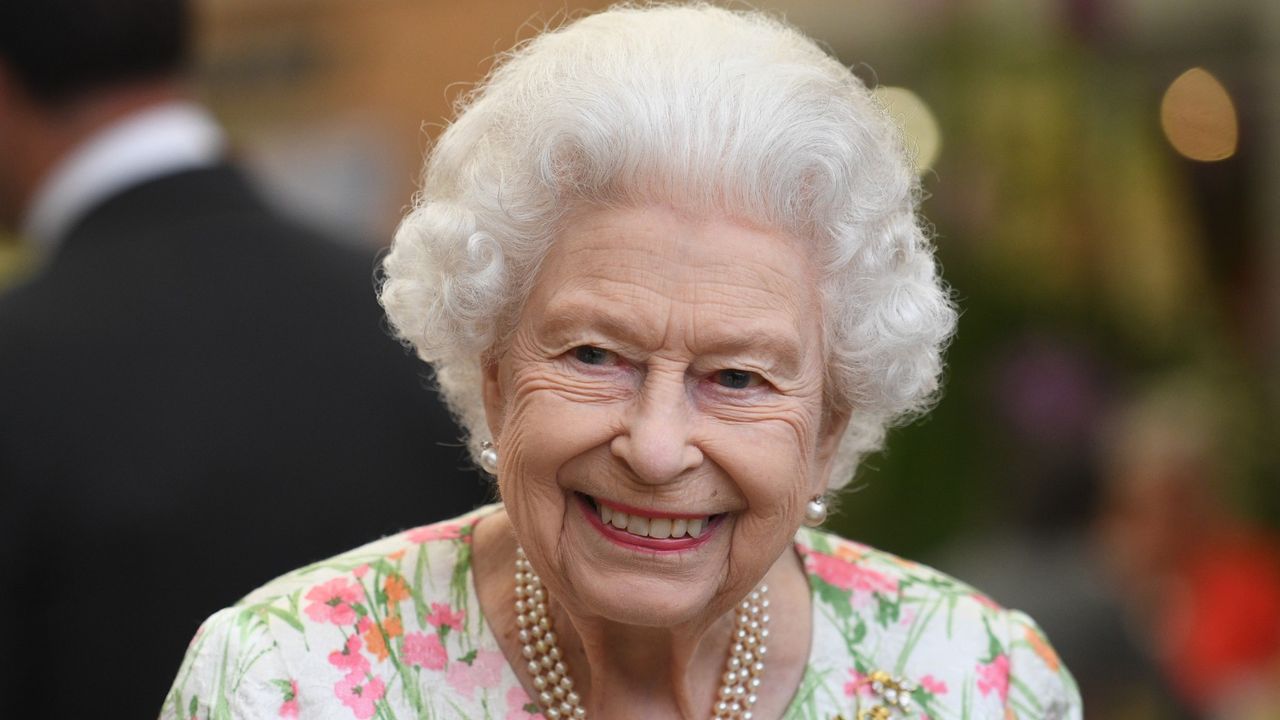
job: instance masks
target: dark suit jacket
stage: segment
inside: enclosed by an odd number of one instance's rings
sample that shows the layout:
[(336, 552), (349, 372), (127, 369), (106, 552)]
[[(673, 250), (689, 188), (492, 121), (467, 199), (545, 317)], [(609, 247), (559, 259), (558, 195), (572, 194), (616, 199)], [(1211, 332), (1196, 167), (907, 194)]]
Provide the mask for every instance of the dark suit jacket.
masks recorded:
[(427, 368), (389, 337), (373, 292), (373, 256), (331, 243), (270, 211), (235, 169), (219, 167), (178, 173), (133, 188), (103, 203), (75, 227), (46, 273), (0, 300), (0, 624), (0, 717), (97, 718), (155, 717), (193, 632), (204, 617), (279, 573), (407, 527), (458, 514), (483, 500), (487, 490), (469, 465), (455, 428), (426, 384)]

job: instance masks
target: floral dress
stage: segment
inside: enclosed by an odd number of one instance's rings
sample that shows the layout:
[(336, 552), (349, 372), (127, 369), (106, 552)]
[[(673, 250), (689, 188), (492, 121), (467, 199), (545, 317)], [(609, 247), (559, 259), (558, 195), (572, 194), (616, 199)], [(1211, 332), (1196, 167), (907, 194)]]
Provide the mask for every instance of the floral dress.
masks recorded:
[[(475, 523), (501, 506), (488, 506), (458, 519), (401, 533), (285, 575), (207, 619), (195, 636), (161, 711), (162, 720), (261, 718), (420, 720), (443, 718), (470, 720), (525, 720), (542, 718), (506, 659), (480, 611), (471, 571), (471, 539)], [(1075, 684), (1036, 625), (1023, 614), (1001, 608), (971, 588), (929, 568), (814, 530), (800, 529), (794, 546), (805, 565), (813, 597), (813, 629), (808, 666), (785, 716), (789, 720), (865, 720), (969, 718), (1081, 718), (1081, 705)]]

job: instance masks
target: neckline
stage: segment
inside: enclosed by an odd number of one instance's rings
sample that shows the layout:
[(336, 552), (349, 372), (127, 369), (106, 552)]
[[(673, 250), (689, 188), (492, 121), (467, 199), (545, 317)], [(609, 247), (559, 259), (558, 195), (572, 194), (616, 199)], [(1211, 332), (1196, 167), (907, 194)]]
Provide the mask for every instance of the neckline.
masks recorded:
[[(801, 526), (793, 538), (791, 549), (801, 564), (809, 591), (810, 632), (809, 645), (805, 658), (805, 666), (798, 685), (794, 688), (792, 696), (782, 714), (783, 719), (793, 717), (803, 700), (800, 690), (812, 684), (811, 670), (815, 664), (821, 634), (818, 623), (822, 613), (815, 612), (817, 599), (815, 593), (814, 576), (804, 569), (805, 554), (799, 547), (801, 536), (818, 531)], [(468, 569), (467, 592), (467, 604), (476, 610), (479, 620), (475, 647), (490, 647), (503, 656), (502, 678), (502, 687), (518, 687), (527, 695), (523, 682), (503, 652), (489, 621), (483, 612), (476, 583), (476, 575), (473, 563)], [(469, 527), (473, 534), (479, 522), (505, 508), (502, 503), (493, 503), (476, 509), (464, 516), (462, 525)]]

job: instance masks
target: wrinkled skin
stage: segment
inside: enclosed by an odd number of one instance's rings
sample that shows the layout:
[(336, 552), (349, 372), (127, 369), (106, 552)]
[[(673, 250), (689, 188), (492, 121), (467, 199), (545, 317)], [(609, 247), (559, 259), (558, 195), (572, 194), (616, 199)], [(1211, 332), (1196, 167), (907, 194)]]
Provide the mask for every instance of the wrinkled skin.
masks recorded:
[[(822, 329), (816, 274), (800, 240), (721, 218), (693, 217), (665, 207), (599, 210), (578, 215), (561, 235), (543, 264), (510, 343), (489, 364), (485, 384), (486, 409), (501, 462), (497, 474), (507, 514), (493, 522), (509, 525), (548, 587), (574, 673), (595, 716), (622, 717), (644, 699), (648, 712), (701, 716), (707, 713), (728, 644), (729, 620), (724, 614), (766, 576), (774, 589), (776, 631), (796, 622), (792, 639), (773, 633), (779, 652), (771, 656), (772, 696), (761, 698), (759, 718), (780, 713), (799, 679), (804, 654), (808, 643), (808, 597), (800, 567), (789, 548), (808, 499), (822, 492), (845, 418), (825, 407)], [(644, 552), (612, 543), (590, 524), (576, 492), (644, 509), (725, 516), (706, 544), (677, 553)], [(481, 562), (493, 525), (477, 539), (477, 577), (484, 581)], [(493, 541), (493, 557), (509, 555), (510, 543)]]

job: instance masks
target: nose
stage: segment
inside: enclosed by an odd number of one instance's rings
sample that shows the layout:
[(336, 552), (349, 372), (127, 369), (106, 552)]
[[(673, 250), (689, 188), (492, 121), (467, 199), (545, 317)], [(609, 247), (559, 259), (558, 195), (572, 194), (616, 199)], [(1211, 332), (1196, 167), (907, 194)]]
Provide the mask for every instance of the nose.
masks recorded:
[(699, 466), (703, 459), (702, 451), (694, 444), (692, 435), (694, 412), (685, 387), (683, 375), (650, 373), (630, 411), (625, 429), (611, 441), (611, 451), (626, 463), (641, 482), (652, 484), (661, 484), (673, 481), (686, 472)]

